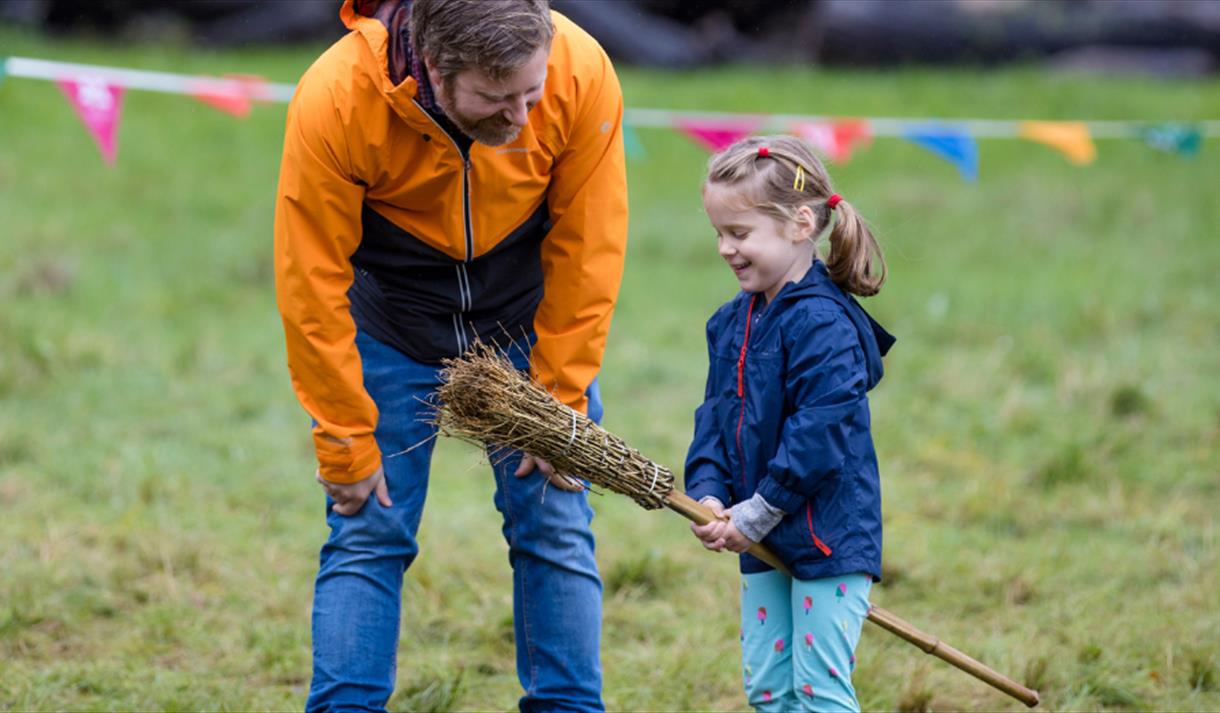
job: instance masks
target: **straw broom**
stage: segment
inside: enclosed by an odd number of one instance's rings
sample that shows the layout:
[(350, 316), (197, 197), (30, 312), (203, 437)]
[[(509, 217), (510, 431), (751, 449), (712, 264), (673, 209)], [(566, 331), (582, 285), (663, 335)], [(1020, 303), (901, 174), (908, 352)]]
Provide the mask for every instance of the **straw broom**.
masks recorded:
[[(715, 520), (713, 511), (674, 489), (674, 475), (580, 413), (556, 400), (547, 390), (514, 368), (511, 363), (491, 346), (479, 342), (461, 358), (447, 360), (441, 373), (440, 404), (436, 406), (435, 421), (440, 433), (496, 448), (506, 448), (525, 452), (550, 462), (558, 472), (576, 474), (595, 485), (627, 496), (646, 509), (670, 508), (699, 525)], [(871, 622), (1002, 691), (1032, 708), (1038, 704), (1039, 694), (992, 669), (885, 610), (872, 605), (867, 618)], [(749, 553), (782, 572), (789, 573), (781, 561), (760, 543), (749, 549)]]

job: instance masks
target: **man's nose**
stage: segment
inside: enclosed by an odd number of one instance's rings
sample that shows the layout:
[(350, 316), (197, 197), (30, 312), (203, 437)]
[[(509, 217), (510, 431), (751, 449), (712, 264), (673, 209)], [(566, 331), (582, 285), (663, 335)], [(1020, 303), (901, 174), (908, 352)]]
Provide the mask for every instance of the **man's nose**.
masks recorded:
[(524, 96), (510, 100), (508, 107), (503, 111), (504, 118), (516, 126), (524, 126), (527, 122), (527, 118), (529, 106)]

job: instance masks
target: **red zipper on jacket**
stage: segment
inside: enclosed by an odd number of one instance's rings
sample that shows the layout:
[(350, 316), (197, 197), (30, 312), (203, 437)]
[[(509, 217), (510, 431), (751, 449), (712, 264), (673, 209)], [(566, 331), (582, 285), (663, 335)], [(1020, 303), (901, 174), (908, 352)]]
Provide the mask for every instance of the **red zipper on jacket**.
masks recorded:
[[(744, 391), (744, 368), (752, 322), (752, 314), (757, 295), (751, 298), (747, 312), (747, 317), (742, 346), (737, 363), (737, 394), (741, 402), (736, 433), (736, 444), (741, 465), (741, 479), (743, 488), (746, 488), (746, 468), (744, 455), (741, 445), (741, 432), (744, 421), (745, 406)], [(812, 521), (812, 504), (807, 502), (806, 513), (807, 525), (814, 544), (825, 556), (830, 556), (833, 552), (814, 532)]]
[(740, 400), (739, 418), (736, 431), (736, 444), (741, 465), (741, 481), (743, 490), (746, 486), (746, 468), (744, 455), (741, 445), (741, 432), (744, 420), (745, 407), (744, 392), (744, 366), (749, 340), (752, 318), (752, 312), (758, 295), (753, 295), (749, 304), (742, 346), (737, 364), (737, 394)]
[(825, 556), (830, 556), (832, 552), (830, 548), (815, 534), (812, 522), (812, 507), (811, 503), (807, 501), (806, 513), (808, 529), (814, 544)]

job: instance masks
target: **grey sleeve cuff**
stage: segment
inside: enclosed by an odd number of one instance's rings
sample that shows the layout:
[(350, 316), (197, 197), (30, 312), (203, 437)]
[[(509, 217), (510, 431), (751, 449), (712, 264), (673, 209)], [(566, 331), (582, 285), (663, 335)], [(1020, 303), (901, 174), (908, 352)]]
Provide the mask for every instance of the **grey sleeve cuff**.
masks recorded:
[(782, 520), (786, 513), (768, 502), (759, 494), (755, 493), (750, 499), (736, 505), (731, 509), (731, 521), (735, 528), (745, 536), (755, 542), (761, 542), (778, 523)]

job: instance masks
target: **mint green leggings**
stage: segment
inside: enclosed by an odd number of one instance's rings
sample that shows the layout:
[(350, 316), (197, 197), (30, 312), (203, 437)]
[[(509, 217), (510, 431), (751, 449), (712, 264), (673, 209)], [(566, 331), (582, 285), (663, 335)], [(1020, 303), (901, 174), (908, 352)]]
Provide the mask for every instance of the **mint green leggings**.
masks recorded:
[(775, 571), (743, 575), (741, 633), (744, 684), (749, 704), (759, 711), (860, 711), (859, 704), (850, 678), (855, 664), (854, 650), (859, 640), (862, 624), (868, 613), (872, 579), (869, 575), (859, 574), (813, 580), (797, 580)]

